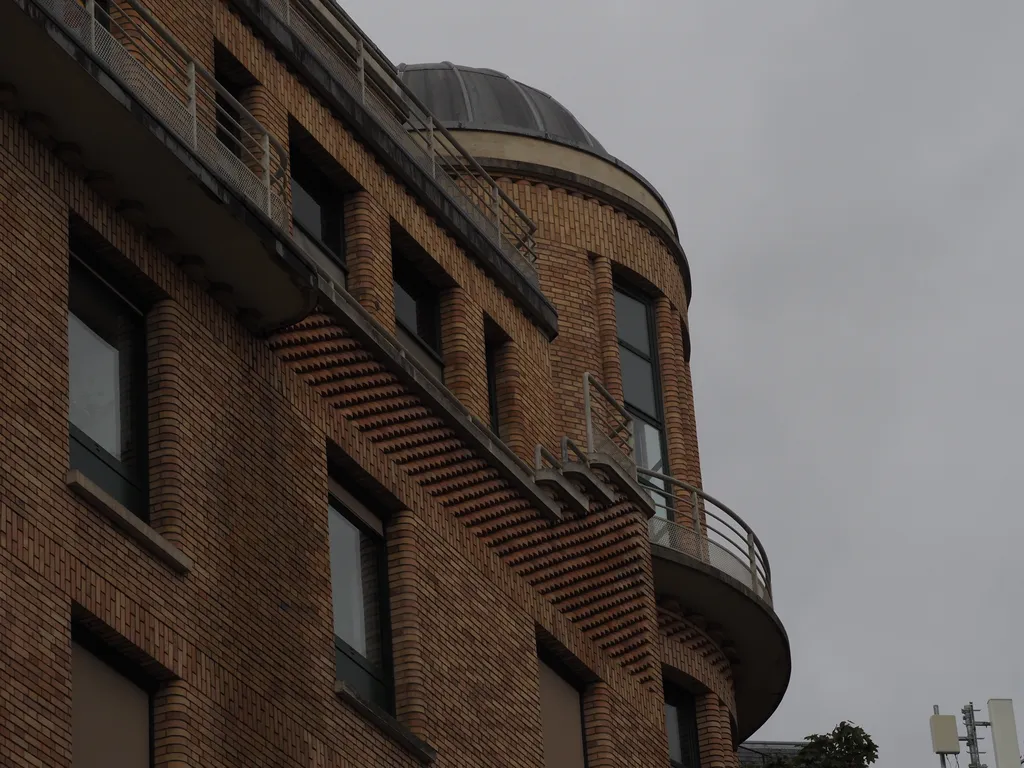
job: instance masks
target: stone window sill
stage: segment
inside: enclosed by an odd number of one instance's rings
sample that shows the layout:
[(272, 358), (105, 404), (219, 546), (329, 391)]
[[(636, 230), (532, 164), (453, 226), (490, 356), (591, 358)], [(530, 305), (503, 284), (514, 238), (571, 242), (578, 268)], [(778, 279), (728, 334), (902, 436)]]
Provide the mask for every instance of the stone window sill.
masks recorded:
[(433, 763), (436, 758), (436, 750), (417, 737), (408, 729), (391, 716), (375, 705), (364, 700), (342, 681), (338, 679), (335, 683), (335, 692), (338, 697), (353, 707), (357, 712), (378, 729), (409, 752), (424, 765)]
[(191, 560), (155, 530), (100, 488), (79, 470), (72, 470), (67, 473), (65, 480), (68, 487), (94, 509), (151, 554), (163, 562), (178, 574), (184, 575), (191, 571), (193, 564)]

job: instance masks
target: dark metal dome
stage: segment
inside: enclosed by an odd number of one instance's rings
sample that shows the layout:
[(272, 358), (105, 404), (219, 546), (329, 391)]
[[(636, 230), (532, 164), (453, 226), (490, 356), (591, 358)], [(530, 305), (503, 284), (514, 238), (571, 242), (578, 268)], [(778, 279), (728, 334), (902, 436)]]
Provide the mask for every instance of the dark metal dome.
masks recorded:
[(503, 132), (541, 138), (588, 151), (606, 158), (612, 158), (599, 143), (564, 106), (547, 94), (514, 80), (507, 75), (494, 70), (466, 67), (443, 62), (399, 66), (400, 77), (432, 113), (446, 128), (453, 129)]

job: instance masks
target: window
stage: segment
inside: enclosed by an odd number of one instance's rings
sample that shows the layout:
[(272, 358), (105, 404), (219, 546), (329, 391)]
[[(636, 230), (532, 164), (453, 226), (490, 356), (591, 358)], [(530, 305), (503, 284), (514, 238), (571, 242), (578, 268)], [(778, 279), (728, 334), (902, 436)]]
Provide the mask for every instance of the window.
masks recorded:
[(109, 32), (111, 31), (111, 5), (110, 0), (94, 0), (93, 17), (100, 26)]
[(394, 298), (398, 338), (412, 355), (439, 379), (443, 379), (443, 364), (441, 359), (440, 306), (438, 291), (405, 259), (396, 254), (393, 258)]
[(216, 119), (216, 135), (218, 140), (236, 157), (240, 159), (249, 159), (249, 157), (243, 158), (243, 139), (242, 118), (241, 114), (234, 104), (238, 101), (239, 94), (228, 89), (232, 99), (228, 98), (218, 91), (215, 97)]
[(489, 422), (491, 430), (496, 436), (503, 437), (501, 430), (502, 425), (499, 395), (500, 377), (505, 364), (503, 359), (508, 352), (510, 340), (501, 328), (489, 318), (485, 318), (484, 330), (485, 334), (485, 365), (488, 393)]
[(292, 209), (295, 239), (313, 256), (323, 255), (331, 265), (342, 268), (329, 270), (345, 285), (345, 243), (343, 194), (320, 169), (293, 146), (291, 152), (291, 173)]
[(490, 427), (493, 434), (501, 436), (499, 412), (498, 387), (498, 365), (497, 361), (498, 349), (495, 343), (488, 341), (485, 346), (486, 372), (488, 391), (488, 400)]
[(72, 768), (148, 768), (151, 764), (151, 694), (103, 660), (76, 642), (72, 642)]
[(329, 507), (330, 558), (337, 676), (362, 698), (388, 712), (392, 712), (392, 690), (389, 639), (386, 556), (383, 524), (375, 516), (343, 489), (333, 483)]
[(700, 768), (699, 749), (695, 697), (691, 693), (666, 684), (665, 689), (666, 702), (665, 706), (666, 726), (668, 737), (670, 762), (673, 768)]
[(245, 91), (256, 84), (256, 80), (244, 67), (223, 45), (215, 40), (214, 49), (214, 77), (229, 96), (219, 91), (215, 93), (215, 119), (217, 139), (236, 157), (250, 164), (258, 164), (259, 159), (254, 153), (256, 149), (256, 141), (244, 126), (242, 113), (235, 104), (242, 104)]
[(140, 518), (148, 519), (146, 480), (146, 457), (147, 381), (145, 351), (145, 327), (143, 313), (127, 301), (82, 260), (72, 254), (70, 265), (68, 332), (69, 358), (69, 396), (70, 468), (81, 472)]
[[(649, 300), (620, 286), (615, 289), (616, 320), (625, 404), (634, 419), (636, 460), (639, 468), (667, 475), (667, 459), (652, 307)], [(664, 503), (663, 498), (655, 498), (658, 514), (665, 517), (668, 513), (668, 505)], [(654, 478), (645, 478), (644, 483), (655, 488), (664, 488), (663, 482)]]
[(545, 762), (546, 768), (585, 768), (586, 764), (581, 692), (545, 662), (539, 661), (540, 698)]

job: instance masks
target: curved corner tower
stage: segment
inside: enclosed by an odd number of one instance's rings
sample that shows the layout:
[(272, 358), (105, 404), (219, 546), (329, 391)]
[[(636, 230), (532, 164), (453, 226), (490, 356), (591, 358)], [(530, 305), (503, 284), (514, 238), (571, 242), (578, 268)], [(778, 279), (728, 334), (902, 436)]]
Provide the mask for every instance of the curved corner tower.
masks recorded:
[(787, 634), (773, 608), (770, 566), (758, 537), (744, 519), (703, 490), (693, 406), (687, 309), (691, 292), (689, 268), (672, 215), (660, 194), (641, 174), (611, 155), (568, 109), (547, 94), (493, 70), (442, 63), (399, 66), (401, 77), (427, 108), (534, 222), (541, 289), (557, 308), (560, 331), (550, 350), (555, 419), (551, 434), (563, 435), (561, 464), (598, 466), (600, 457), (627, 470), (648, 500), (651, 565), (656, 595), (666, 709), (670, 722), (684, 699), (695, 700), (702, 755), (732, 740), (726, 764), (733, 764), (735, 743), (752, 735), (777, 708), (788, 684), (792, 664)]

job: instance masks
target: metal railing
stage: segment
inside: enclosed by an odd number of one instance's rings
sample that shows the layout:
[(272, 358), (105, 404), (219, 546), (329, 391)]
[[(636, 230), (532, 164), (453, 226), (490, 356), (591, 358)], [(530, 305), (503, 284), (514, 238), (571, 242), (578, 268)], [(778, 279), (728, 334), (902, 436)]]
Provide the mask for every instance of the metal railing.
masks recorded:
[(695, 558), (737, 579), (770, 604), (772, 600), (770, 566), (764, 549), (755, 533), (741, 518), (724, 504), (697, 488), (670, 476), (640, 469), (637, 475), (654, 500), (658, 514), (649, 521), (650, 540)]
[(598, 453), (607, 455), (635, 477), (636, 465), (634, 454), (634, 419), (628, 412), (601, 383), (595, 374), (589, 372), (584, 374), (583, 384), (587, 450), (591, 454)]
[[(770, 604), (772, 599), (770, 569), (766, 553), (755, 533), (742, 519), (726, 506), (701, 490), (671, 476), (637, 467), (634, 449), (634, 418), (601, 383), (595, 374), (587, 372), (583, 380), (587, 454), (605, 454), (619, 464), (647, 493), (653, 502), (656, 514), (649, 522), (649, 535), (651, 541), (691, 556), (737, 579)], [(562, 444), (563, 461), (568, 461), (570, 447), (578, 455), (580, 450), (566, 437)]]
[(289, 218), (286, 205), (287, 153), (275, 138), (180, 44), (138, 0), (119, 0), (107, 9), (93, 0), (33, 0), (67, 33), (91, 53), (115, 80), (153, 113), (175, 137), (196, 154), (214, 172), (280, 226), (286, 226)]
[(371, 113), (394, 140), (405, 149), (421, 169), (443, 188), (477, 227), (535, 285), (538, 281), (536, 266), (535, 225), (479, 164), (435, 118), (401, 79), (395, 68), (345, 15), (328, 7), (330, 0), (264, 0), (280, 21), (318, 58), (322, 66), (332, 75)]

